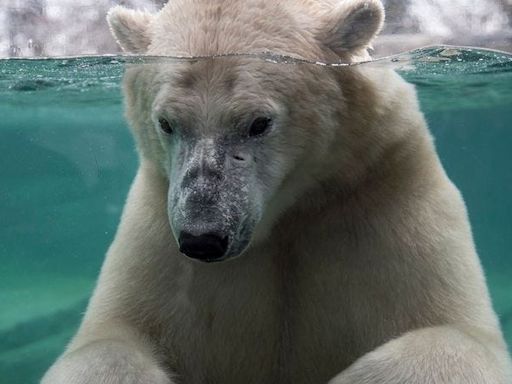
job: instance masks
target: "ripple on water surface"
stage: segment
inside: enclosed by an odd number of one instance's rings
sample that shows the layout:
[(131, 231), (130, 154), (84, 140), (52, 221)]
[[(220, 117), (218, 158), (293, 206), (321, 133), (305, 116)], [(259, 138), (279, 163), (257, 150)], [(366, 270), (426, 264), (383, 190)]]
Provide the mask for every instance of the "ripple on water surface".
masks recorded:
[[(389, 66), (395, 68), (404, 78), (418, 87), (424, 108), (435, 109), (459, 108), (510, 103), (512, 99), (512, 54), (482, 49), (445, 46), (419, 49), (357, 65), (372, 66)], [(0, 60), (0, 96), (8, 102), (25, 103), (52, 103), (56, 100), (73, 103), (85, 101), (90, 102), (120, 102), (120, 82), (125, 64), (151, 64), (157, 62), (193, 61), (209, 59), (200, 57), (190, 58), (127, 56), (91, 56), (82, 57), (35, 59), (21, 59), (13, 58)], [(226, 55), (217, 57), (244, 56), (264, 60), (275, 65), (321, 65), (327, 67), (335, 67), (342, 71), (347, 64), (311, 62), (291, 57), (280, 56), (269, 53), (260, 54)]]

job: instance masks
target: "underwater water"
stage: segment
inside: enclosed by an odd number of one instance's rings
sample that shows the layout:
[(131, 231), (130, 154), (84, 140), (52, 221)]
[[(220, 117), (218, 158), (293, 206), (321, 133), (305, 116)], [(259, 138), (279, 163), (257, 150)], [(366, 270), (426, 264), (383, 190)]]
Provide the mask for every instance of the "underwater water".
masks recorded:
[[(43, 373), (60, 353), (79, 324), (107, 248), (114, 235), (126, 194), (136, 169), (137, 160), (133, 142), (123, 117), (120, 82), (125, 64), (149, 59), (109, 56), (57, 59), (0, 59), (0, 382), (15, 384), (37, 383)], [(360, 65), (391, 65), (406, 79), (415, 84), (439, 153), (448, 174), (461, 190), (467, 203), (477, 246), (487, 277), (494, 305), (500, 317), (507, 340), (512, 345), (512, 212), (512, 55), (501, 52), (454, 47), (431, 47)], [(314, 65), (269, 55), (261, 58), (273, 65)]]

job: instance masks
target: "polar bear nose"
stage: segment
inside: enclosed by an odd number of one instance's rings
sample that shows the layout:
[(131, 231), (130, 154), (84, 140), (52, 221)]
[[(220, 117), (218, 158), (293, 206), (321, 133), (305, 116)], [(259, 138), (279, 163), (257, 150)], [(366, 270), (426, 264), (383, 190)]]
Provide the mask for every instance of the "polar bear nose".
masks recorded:
[(207, 262), (220, 261), (226, 252), (228, 245), (228, 236), (221, 237), (213, 233), (207, 233), (196, 236), (186, 232), (181, 232), (179, 236), (179, 241), (180, 251), (189, 257), (202, 261)]

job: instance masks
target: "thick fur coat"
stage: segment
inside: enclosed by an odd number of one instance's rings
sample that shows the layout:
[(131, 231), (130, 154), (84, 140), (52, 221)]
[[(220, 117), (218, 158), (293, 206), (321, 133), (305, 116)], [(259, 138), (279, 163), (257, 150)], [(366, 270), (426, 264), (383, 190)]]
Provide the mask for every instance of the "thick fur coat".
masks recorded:
[[(248, 56), (225, 56), (195, 60), (153, 62), (128, 68), (125, 78), (126, 113), (140, 152), (140, 166), (128, 196), (119, 229), (107, 255), (98, 284), (77, 335), (43, 379), (43, 384), (322, 384), (508, 384), (512, 382), (510, 359), (490, 299), (474, 244), (463, 199), (442, 168), (416, 98), (415, 90), (389, 69), (365, 65), (335, 68), (306, 64), (277, 64)], [(157, 15), (115, 7), (108, 17), (114, 36), (126, 51), (139, 54), (197, 56), (271, 52), (309, 60), (352, 62), (368, 58), (366, 50), (383, 23), (383, 8), (379, 0), (247, 0), (171, 0)], [(225, 246), (215, 263), (198, 251), (191, 258), (182, 254), (185, 231), (197, 237), (206, 231), (225, 234)]]

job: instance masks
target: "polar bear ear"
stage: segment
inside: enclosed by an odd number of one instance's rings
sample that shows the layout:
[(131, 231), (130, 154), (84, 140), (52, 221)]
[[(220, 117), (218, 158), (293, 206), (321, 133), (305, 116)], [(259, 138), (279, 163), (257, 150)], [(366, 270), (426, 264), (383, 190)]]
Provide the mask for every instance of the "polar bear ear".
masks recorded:
[(148, 12), (128, 9), (121, 6), (115, 6), (108, 11), (107, 19), (111, 32), (118, 43), (124, 51), (132, 53), (145, 53), (151, 41), (148, 31), (148, 27), (154, 16), (154, 15)]
[(381, 0), (342, 0), (329, 15), (323, 27), (319, 37), (323, 43), (336, 53), (341, 54), (351, 51), (369, 47), (374, 37), (381, 31), (384, 21), (384, 8)]

